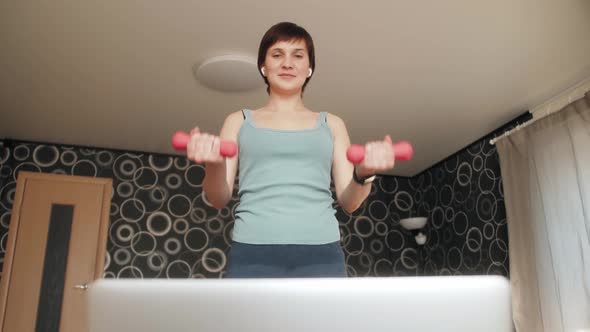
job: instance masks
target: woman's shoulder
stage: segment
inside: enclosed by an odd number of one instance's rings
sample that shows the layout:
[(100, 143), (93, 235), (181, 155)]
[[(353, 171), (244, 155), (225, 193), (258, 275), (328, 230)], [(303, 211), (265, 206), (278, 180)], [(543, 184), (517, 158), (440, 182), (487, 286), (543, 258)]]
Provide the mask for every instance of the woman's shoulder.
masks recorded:
[(344, 120), (340, 117), (339, 116), (329, 112), (325, 112), (326, 114), (327, 122), (329, 125), (340, 126), (338, 127), (345, 126)]
[(342, 118), (337, 115), (334, 114), (329, 112), (324, 112), (326, 117), (326, 123), (332, 134), (334, 138), (342, 136), (343, 134), (347, 132), (346, 126)]
[(245, 112), (249, 111), (247, 110), (249, 109), (239, 109), (241, 110), (234, 111), (227, 115), (225, 121), (228, 122), (235, 122), (239, 123), (243, 122), (243, 121), (245, 117)]
[(233, 137), (236, 136), (238, 132), (244, 121), (244, 116), (242, 110), (234, 111), (227, 115), (224, 121), (223, 126), (221, 131), (224, 135), (228, 135)]

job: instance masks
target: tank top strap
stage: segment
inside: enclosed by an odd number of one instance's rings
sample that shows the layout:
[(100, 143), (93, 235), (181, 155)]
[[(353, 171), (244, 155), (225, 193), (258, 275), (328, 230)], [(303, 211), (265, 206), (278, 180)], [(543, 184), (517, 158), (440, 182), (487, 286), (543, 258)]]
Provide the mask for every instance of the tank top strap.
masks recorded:
[(327, 113), (325, 112), (320, 112), (320, 115), (319, 115), (317, 127), (322, 126), (328, 125), (327, 124)]
[(251, 123), (251, 110), (247, 109), (242, 109), (242, 113), (245, 120)]

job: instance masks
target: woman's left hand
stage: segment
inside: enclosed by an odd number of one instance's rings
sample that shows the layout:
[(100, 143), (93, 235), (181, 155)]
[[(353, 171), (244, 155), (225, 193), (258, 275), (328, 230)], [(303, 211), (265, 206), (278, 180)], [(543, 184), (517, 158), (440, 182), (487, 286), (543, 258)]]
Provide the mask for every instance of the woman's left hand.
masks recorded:
[(365, 156), (362, 162), (356, 166), (355, 172), (359, 178), (368, 177), (377, 174), (375, 173), (391, 170), (395, 164), (395, 159), (393, 143), (389, 135), (386, 135), (382, 141), (373, 141), (365, 144)]

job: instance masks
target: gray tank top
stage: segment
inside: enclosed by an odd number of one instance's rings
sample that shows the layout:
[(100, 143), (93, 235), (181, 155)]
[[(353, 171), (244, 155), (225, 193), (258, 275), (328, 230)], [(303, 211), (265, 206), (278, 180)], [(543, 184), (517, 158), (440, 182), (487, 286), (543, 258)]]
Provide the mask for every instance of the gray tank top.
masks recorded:
[(235, 212), (235, 223), (233, 233), (233, 240), (244, 243), (257, 244), (323, 244), (338, 241), (340, 236), (336, 212), (332, 205), (334, 201), (330, 188), (333, 151), (333, 140), (330, 129), (326, 124), (326, 112), (321, 112), (317, 123), (314, 128), (301, 130), (281, 130), (259, 127), (252, 121), (250, 110), (243, 110), (245, 118), (238, 135), (239, 155), (239, 202)]

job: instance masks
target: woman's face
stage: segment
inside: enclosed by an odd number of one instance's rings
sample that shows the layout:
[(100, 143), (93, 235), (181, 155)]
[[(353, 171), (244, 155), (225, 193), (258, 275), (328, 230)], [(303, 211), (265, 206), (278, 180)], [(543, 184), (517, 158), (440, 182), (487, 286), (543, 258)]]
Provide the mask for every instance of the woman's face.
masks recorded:
[(308, 52), (304, 39), (288, 41), (280, 41), (271, 46), (266, 53), (264, 68), (264, 73), (272, 90), (283, 92), (294, 93), (301, 90), (309, 74), (310, 66)]

